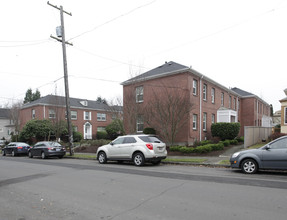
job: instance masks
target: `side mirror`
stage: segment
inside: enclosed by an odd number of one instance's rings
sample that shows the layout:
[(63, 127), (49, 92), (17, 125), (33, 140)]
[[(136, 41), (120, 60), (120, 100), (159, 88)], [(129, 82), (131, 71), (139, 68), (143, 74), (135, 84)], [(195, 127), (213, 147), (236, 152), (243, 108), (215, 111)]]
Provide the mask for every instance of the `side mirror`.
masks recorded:
[(271, 149), (270, 145), (267, 145), (265, 148), (265, 150), (270, 150)]
[(110, 145), (114, 145), (113, 142), (110, 142)]

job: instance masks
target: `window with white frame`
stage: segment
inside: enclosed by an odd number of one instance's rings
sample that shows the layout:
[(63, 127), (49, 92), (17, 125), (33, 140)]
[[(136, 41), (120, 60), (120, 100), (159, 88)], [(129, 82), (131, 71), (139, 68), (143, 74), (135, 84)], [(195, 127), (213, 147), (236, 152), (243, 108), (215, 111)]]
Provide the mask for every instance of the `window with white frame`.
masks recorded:
[(203, 113), (203, 131), (206, 131), (207, 129), (207, 113)]
[(207, 98), (207, 86), (205, 83), (203, 86), (203, 100), (205, 100), (206, 102)]
[(97, 113), (97, 121), (106, 121), (106, 114), (104, 113)]
[(229, 96), (229, 108), (231, 108), (232, 104), (232, 98), (233, 97)]
[(77, 120), (77, 111), (71, 111), (71, 119), (73, 120)]
[(99, 126), (97, 128), (97, 132), (100, 132), (105, 131), (105, 127)]
[(224, 106), (224, 93), (222, 91), (221, 96), (221, 106)]
[(139, 103), (143, 102), (143, 95), (144, 93), (143, 86), (138, 86), (140, 87), (136, 87), (136, 102)]
[(32, 119), (35, 119), (35, 109), (32, 109)]
[(197, 115), (195, 114), (193, 114), (193, 130), (196, 130), (197, 128)]
[(215, 123), (215, 114), (212, 114), (212, 124)]
[(138, 133), (143, 132), (144, 126), (143, 120), (143, 116), (142, 115), (138, 115), (137, 120), (137, 124), (136, 125), (137, 131)]
[(56, 118), (56, 114), (54, 109), (49, 109), (49, 118)]
[(211, 102), (214, 103), (215, 103), (215, 88), (212, 88), (211, 93)]
[(193, 82), (193, 95), (197, 95), (197, 80), (194, 79)]
[(84, 120), (91, 120), (91, 112), (88, 112), (84, 111)]

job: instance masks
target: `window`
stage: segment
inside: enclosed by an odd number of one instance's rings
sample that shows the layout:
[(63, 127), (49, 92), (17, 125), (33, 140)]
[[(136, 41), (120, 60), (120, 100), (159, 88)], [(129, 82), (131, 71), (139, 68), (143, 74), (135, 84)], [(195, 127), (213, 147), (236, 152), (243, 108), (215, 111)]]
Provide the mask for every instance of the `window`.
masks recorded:
[(84, 120), (91, 120), (91, 112), (85, 112), (84, 110)]
[(221, 106), (224, 106), (224, 93), (222, 91), (221, 96)]
[(97, 113), (97, 121), (106, 121), (106, 114), (104, 113)]
[(143, 116), (141, 115), (140, 114), (137, 118), (137, 125), (136, 123), (137, 132), (143, 132), (143, 126), (144, 128), (143, 120)]
[(35, 119), (35, 109), (32, 109), (32, 119)]
[(229, 96), (229, 108), (231, 108), (232, 104), (232, 98), (233, 97)]
[(236, 98), (234, 98), (233, 107), (234, 110), (236, 110)]
[(206, 131), (207, 129), (207, 124), (206, 126), (207, 122), (207, 113), (203, 113), (203, 131)]
[(144, 91), (143, 90), (143, 86), (138, 86), (140, 87), (136, 87), (136, 102), (138, 103), (143, 102), (143, 97)]
[(212, 103), (215, 103), (215, 88), (212, 88), (211, 93), (211, 99)]
[(212, 114), (212, 124), (215, 123), (215, 114)]
[(197, 115), (195, 114), (193, 114), (193, 130), (196, 130), (197, 128)]
[(284, 124), (287, 124), (287, 107), (285, 107), (284, 110)]
[(77, 111), (71, 111), (71, 119), (73, 120), (77, 120)]
[(281, 139), (271, 144), (270, 147), (272, 149), (286, 149), (287, 147), (287, 138), (282, 138), (284, 139)]
[(136, 143), (137, 142), (135, 138), (133, 137), (125, 137), (123, 144), (124, 143), (125, 144), (132, 143)]
[(207, 86), (205, 83), (203, 86), (203, 100), (207, 100)]
[(97, 128), (97, 132), (105, 131), (105, 127), (98, 126)]
[(197, 80), (194, 79), (193, 82), (193, 95), (197, 95)]
[(114, 141), (113, 142), (114, 145), (119, 144), (123, 144), (125, 138), (123, 137), (119, 137), (121, 138), (118, 138)]
[(56, 118), (56, 114), (54, 109), (49, 109), (49, 118)]

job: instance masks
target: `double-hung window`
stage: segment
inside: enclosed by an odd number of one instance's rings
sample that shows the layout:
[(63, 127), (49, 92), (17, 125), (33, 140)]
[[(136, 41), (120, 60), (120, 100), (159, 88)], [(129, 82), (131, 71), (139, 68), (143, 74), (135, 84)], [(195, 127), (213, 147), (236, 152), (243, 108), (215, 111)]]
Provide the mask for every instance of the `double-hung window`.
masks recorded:
[(88, 112), (84, 111), (84, 120), (91, 120), (91, 112)]
[(221, 96), (221, 106), (224, 106), (224, 93), (222, 91)]
[(56, 118), (56, 114), (54, 109), (49, 109), (49, 118)]
[(207, 113), (203, 113), (203, 131), (206, 131), (207, 129)]
[(139, 103), (143, 102), (143, 95), (144, 93), (143, 86), (138, 86), (140, 87), (136, 87), (136, 102)]
[(143, 132), (144, 126), (143, 120), (143, 116), (142, 115), (138, 115), (137, 120), (136, 129), (137, 127), (137, 132), (139, 133)]
[(77, 111), (71, 111), (71, 119), (73, 120), (77, 120)]
[(194, 79), (193, 82), (193, 95), (197, 95), (197, 80)]
[(215, 103), (215, 88), (212, 88), (211, 93), (211, 102), (214, 103)]
[(205, 100), (206, 102), (207, 98), (207, 86), (205, 83), (203, 86), (203, 100)]
[(193, 130), (196, 130), (197, 128), (197, 115), (195, 114), (193, 114)]
[(104, 113), (97, 113), (97, 121), (106, 121), (106, 114)]

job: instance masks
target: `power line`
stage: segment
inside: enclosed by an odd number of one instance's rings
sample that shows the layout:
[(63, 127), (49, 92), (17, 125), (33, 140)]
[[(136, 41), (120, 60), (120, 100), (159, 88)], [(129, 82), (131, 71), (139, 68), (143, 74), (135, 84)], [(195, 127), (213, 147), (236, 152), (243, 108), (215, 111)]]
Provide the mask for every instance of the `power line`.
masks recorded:
[(0, 45), (1, 48), (17, 47), (19, 47), (32, 46), (46, 43), (50, 41), (49, 39), (44, 39), (46, 40), (32, 41), (0, 41), (0, 43), (20, 43), (22, 44), (8, 45)]
[(118, 19), (128, 15), (134, 12), (135, 11), (152, 4), (157, 1), (155, 0), (153, 0), (153, 1), (143, 5), (141, 5), (127, 12), (122, 14), (107, 21), (97, 26), (90, 30), (84, 32), (76, 36), (69, 39), (68, 41), (70, 41), (70, 40), (78, 38), (86, 34), (96, 30), (97, 29), (114, 21)]

